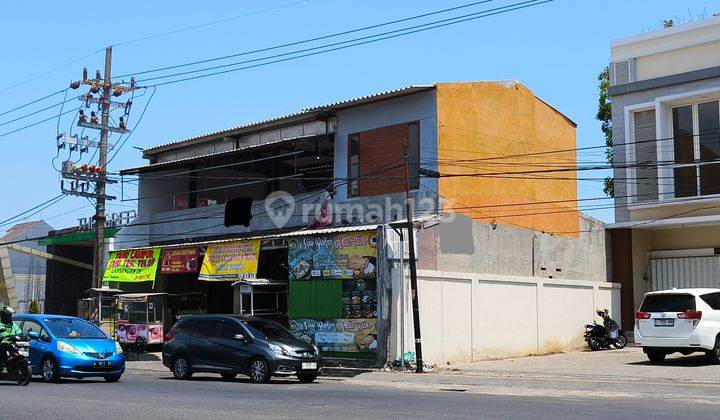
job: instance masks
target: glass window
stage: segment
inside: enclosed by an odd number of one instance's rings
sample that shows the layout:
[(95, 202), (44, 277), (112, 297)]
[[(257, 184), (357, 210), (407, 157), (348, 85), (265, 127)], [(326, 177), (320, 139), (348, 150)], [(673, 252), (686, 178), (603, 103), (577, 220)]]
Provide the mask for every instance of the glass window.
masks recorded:
[(720, 194), (720, 102), (715, 101), (706, 103), (698, 104), (698, 121), (700, 152), (700, 158), (702, 162), (713, 161), (718, 161), (718, 164), (700, 164), (700, 187), (702, 195)]
[(249, 321), (244, 321), (243, 324), (255, 338), (266, 339), (295, 339), (291, 332), (278, 324), (270, 321), (262, 320), (253, 320)]
[(217, 336), (218, 320), (196, 320), (193, 332), (193, 336), (204, 338), (209, 338)]
[(178, 321), (178, 322), (173, 328), (172, 330), (173, 334), (182, 335), (190, 335), (191, 332), (193, 327), (193, 324), (191, 320), (182, 320), (182, 319)]
[(694, 156), (693, 127), (692, 105), (688, 105), (673, 109), (673, 126), (674, 148), (675, 163), (694, 163)]
[(22, 327), (22, 332), (26, 335), (31, 332), (35, 332), (39, 333), (41, 338), (45, 338), (49, 336), (40, 324), (34, 321), (30, 320), (26, 320)]
[(349, 150), (348, 173), (349, 182), (348, 189), (348, 196), (357, 196), (359, 193), (359, 134), (353, 134), (349, 136)]
[[(695, 163), (693, 132), (693, 118), (692, 105), (672, 109), (673, 117), (674, 159), (675, 164), (691, 164)], [(697, 195), (697, 178), (695, 165), (688, 167), (674, 167), (675, 197), (685, 197)]]
[(714, 310), (720, 310), (720, 294), (718, 293), (711, 293), (709, 294), (701, 295), (701, 298)]
[(246, 335), (242, 328), (236, 322), (226, 321), (222, 321), (220, 331), (220, 337), (227, 339), (233, 339), (236, 334)]
[(655, 141), (656, 137), (656, 118), (655, 109), (650, 110), (634, 112), (634, 136), (635, 160), (638, 165), (636, 169), (636, 201), (654, 201), (658, 199), (657, 145)]
[(683, 197), (720, 194), (720, 101), (711, 101), (683, 106), (672, 109), (672, 117), (674, 144), (674, 184), (676, 197)]
[(94, 325), (86, 321), (74, 318), (48, 318), (43, 320), (50, 330), (57, 338), (66, 339), (107, 339), (106, 334)]
[(683, 312), (696, 309), (695, 297), (691, 295), (681, 294), (660, 294), (658, 295), (649, 295), (645, 297), (641, 306), (640, 311), (645, 312)]

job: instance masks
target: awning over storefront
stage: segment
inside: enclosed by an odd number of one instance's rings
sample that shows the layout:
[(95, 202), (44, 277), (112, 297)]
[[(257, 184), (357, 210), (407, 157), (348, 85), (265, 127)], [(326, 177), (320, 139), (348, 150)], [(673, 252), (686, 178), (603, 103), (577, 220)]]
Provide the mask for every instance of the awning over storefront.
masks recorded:
[[(56, 245), (72, 243), (85, 242), (94, 243), (96, 234), (94, 230), (88, 230), (84, 231), (70, 232), (38, 240), (38, 244), (42, 246), (51, 245)], [(117, 227), (109, 227), (104, 230), (104, 238), (113, 238), (120, 229)]]

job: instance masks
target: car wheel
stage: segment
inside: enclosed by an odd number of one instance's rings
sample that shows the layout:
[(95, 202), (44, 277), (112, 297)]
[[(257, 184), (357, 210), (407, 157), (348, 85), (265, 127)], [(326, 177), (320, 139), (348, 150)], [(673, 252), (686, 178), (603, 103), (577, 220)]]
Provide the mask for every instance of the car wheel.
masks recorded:
[(269, 382), (270, 378), (269, 366), (266, 361), (262, 358), (257, 357), (253, 359), (250, 363), (249, 371), (249, 375), (252, 381), (256, 383), (264, 383)]
[(707, 358), (711, 363), (716, 364), (720, 363), (720, 335), (716, 338), (714, 348), (706, 353)]
[(666, 353), (662, 351), (658, 350), (647, 350), (646, 354), (648, 358), (651, 363), (659, 363), (663, 362), (666, 356)]
[(47, 356), (43, 361), (41, 367), (42, 378), (44, 382), (51, 383), (56, 383), (60, 381), (60, 377), (57, 365), (57, 363), (54, 358)]
[(614, 348), (620, 349), (624, 348), (627, 344), (627, 338), (624, 333), (620, 332), (616, 340), (613, 344)]
[(221, 377), (226, 381), (231, 381), (236, 378), (237, 374), (235, 373), (227, 372), (229, 373), (221, 373)]
[(178, 355), (174, 360), (172, 366), (172, 373), (176, 379), (188, 379), (192, 376), (191, 366), (187, 359), (182, 355)]
[(112, 383), (117, 382), (121, 379), (121, 375), (114, 375), (112, 376), (108, 376), (104, 377), (104, 380), (109, 383)]
[(317, 378), (318, 374), (316, 373), (299, 373), (297, 376), (300, 382), (303, 383), (310, 383), (314, 382)]

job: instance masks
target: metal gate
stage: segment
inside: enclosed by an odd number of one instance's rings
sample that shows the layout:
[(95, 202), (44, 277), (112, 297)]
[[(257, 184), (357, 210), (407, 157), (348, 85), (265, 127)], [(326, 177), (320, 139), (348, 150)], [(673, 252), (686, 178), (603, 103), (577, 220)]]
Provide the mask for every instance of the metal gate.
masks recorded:
[(710, 256), (685, 257), (667, 258), (651, 258), (652, 291), (672, 289), (673, 287), (680, 288), (720, 288), (720, 255), (714, 255)]

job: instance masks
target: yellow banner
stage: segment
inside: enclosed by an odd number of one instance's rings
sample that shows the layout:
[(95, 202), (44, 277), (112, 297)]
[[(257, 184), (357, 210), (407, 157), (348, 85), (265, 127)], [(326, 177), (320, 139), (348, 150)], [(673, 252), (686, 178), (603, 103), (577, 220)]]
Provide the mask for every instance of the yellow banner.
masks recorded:
[(260, 244), (261, 240), (255, 239), (209, 245), (205, 254), (198, 279), (206, 281), (234, 281), (244, 279), (256, 279)]
[(111, 281), (118, 282), (142, 282), (155, 280), (160, 252), (160, 248), (152, 248), (139, 250), (111, 251), (103, 278), (103, 282), (107, 282)]

